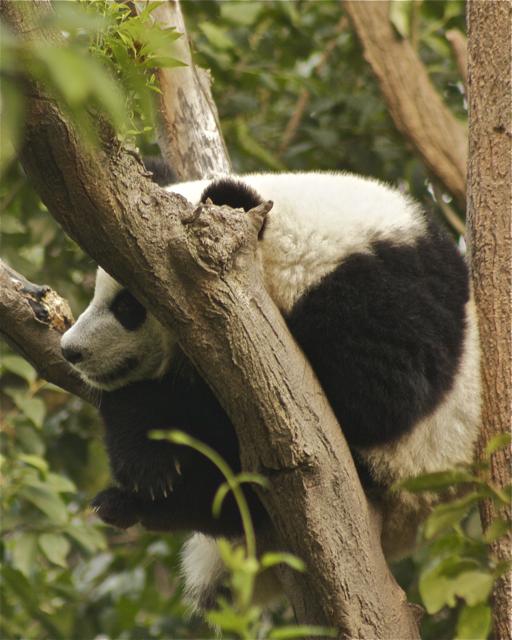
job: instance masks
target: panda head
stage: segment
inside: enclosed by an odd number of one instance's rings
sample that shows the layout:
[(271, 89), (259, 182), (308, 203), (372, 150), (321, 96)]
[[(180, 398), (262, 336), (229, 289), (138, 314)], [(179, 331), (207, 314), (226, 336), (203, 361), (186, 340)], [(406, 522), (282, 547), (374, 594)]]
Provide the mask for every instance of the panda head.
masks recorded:
[(135, 298), (130, 292), (99, 268), (97, 273), (94, 296), (91, 302), (72, 327), (64, 333), (61, 339), (61, 348), (63, 356), (79, 373), (87, 383), (97, 388), (112, 391), (139, 380), (160, 377), (167, 371), (175, 343), (172, 334), (159, 323)]

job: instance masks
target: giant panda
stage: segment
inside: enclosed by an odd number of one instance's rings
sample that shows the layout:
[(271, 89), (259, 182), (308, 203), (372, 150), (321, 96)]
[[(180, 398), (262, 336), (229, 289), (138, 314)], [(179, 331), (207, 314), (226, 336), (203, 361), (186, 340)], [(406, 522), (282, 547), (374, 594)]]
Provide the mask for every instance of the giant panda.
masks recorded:
[[(382, 513), (382, 544), (387, 557), (394, 558), (412, 545), (418, 523), (429, 508), (428, 500), (388, 490), (395, 482), (418, 474), (438, 471), (471, 461), (479, 422), (480, 407), (478, 334), (465, 261), (448, 235), (407, 196), (376, 180), (343, 173), (263, 173), (181, 183), (166, 188), (196, 203), (210, 201), (248, 210), (264, 200), (273, 200), (273, 207), (260, 234), (258, 253), (266, 288), (287, 322), (288, 328), (310, 362), (343, 429), (366, 493)], [(180, 348), (173, 333), (158, 322), (129, 291), (99, 267), (92, 302), (62, 338), (62, 354), (87, 382), (102, 391), (100, 410), (105, 424), (105, 439), (115, 485), (100, 493), (92, 504), (104, 522), (125, 528), (139, 522), (150, 530), (195, 532), (184, 548), (183, 565), (188, 596), (198, 606), (210, 606), (222, 581), (223, 570), (216, 542), (218, 536), (238, 537), (242, 526), (233, 500), (226, 500), (219, 520), (211, 516), (211, 502), (222, 479), (210, 462), (190, 449), (147, 438), (149, 429), (182, 429), (216, 449), (236, 472), (240, 467), (237, 439), (228, 416)], [(250, 487), (245, 491), (257, 529), (268, 526), (266, 512)]]

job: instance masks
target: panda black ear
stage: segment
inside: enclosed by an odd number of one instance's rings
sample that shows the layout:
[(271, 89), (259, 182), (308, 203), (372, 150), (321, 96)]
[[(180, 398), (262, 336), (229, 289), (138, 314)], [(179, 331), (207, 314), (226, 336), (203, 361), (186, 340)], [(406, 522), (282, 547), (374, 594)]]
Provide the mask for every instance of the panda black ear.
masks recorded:
[[(262, 203), (264, 200), (255, 189), (246, 183), (239, 179), (227, 177), (218, 179), (209, 184), (202, 193), (200, 201), (205, 204), (207, 200), (216, 205), (226, 205), (235, 208), (240, 208), (247, 212)], [(259, 239), (262, 238), (265, 226), (265, 222), (259, 233)]]
[(214, 205), (227, 205), (233, 208), (241, 208), (247, 211), (262, 203), (263, 199), (251, 186), (237, 179), (231, 178), (222, 178), (212, 182), (206, 187), (201, 196), (201, 202), (205, 203), (207, 199), (211, 200)]

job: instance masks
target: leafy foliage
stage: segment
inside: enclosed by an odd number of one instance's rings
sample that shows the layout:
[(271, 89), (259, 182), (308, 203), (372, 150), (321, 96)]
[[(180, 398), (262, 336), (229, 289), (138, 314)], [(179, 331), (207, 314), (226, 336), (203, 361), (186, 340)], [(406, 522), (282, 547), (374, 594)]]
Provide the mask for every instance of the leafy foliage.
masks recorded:
[[(240, 485), (246, 481), (265, 486), (267, 481), (258, 475), (242, 473), (235, 475), (220, 455), (208, 446), (185, 433), (178, 431), (154, 431), (149, 434), (151, 438), (169, 440), (175, 444), (191, 447), (209, 459), (223, 475), (226, 481), (219, 488), (212, 506), (213, 515), (219, 517), (222, 501), (228, 491), (233, 493), (241, 518), (244, 532), (245, 544), (233, 543), (226, 539), (218, 540), (220, 554), (228, 574), (228, 586), (231, 597), (229, 601), (224, 597), (219, 597), (216, 608), (206, 613), (206, 617), (210, 624), (223, 632), (231, 632), (242, 640), (250, 640), (261, 637), (265, 622), (261, 608), (254, 604), (254, 594), (257, 578), (263, 572), (279, 564), (286, 564), (296, 571), (305, 571), (305, 566), (301, 560), (289, 553), (266, 553), (259, 559), (256, 554), (256, 538), (247, 502)], [(337, 631), (327, 628), (297, 625), (287, 625), (273, 628), (268, 638), (301, 638), (305, 636), (335, 637)]]
[(509, 564), (497, 562), (490, 552), (489, 543), (511, 532), (511, 523), (497, 518), (482, 535), (476, 510), (481, 499), (489, 498), (501, 506), (510, 505), (510, 487), (505, 490), (494, 487), (490, 477), (490, 456), (502, 447), (510, 446), (510, 436), (505, 434), (493, 438), (486, 447), (486, 459), (482, 462), (463, 469), (423, 475), (401, 483), (402, 488), (415, 492), (428, 491), (442, 494), (457, 489), (462, 495), (440, 503), (432, 511), (423, 525), (423, 536), (425, 543), (416, 555), (419, 575), (418, 592), (426, 611), (434, 617), (426, 621), (427, 628), (434, 626), (435, 616), (447, 608), (455, 610), (458, 616), (450, 618), (451, 625), (456, 625), (456, 638), (461, 639), (486, 638), (490, 632), (491, 616), (489, 600), (494, 582), (509, 568)]

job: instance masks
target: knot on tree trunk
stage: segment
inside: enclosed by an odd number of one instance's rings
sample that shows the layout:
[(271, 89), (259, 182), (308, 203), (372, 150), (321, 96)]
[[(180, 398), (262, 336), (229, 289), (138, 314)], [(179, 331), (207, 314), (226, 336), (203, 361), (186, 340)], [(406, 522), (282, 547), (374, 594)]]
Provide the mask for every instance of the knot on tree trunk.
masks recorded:
[(205, 270), (213, 274), (223, 274), (232, 270), (237, 260), (246, 256), (254, 255), (258, 241), (258, 235), (262, 227), (267, 214), (274, 204), (270, 201), (264, 202), (246, 212), (242, 209), (234, 209), (226, 205), (218, 206), (209, 201), (198, 206), (190, 215), (187, 211), (181, 219), (184, 226), (188, 242), (194, 249), (194, 253), (200, 266)]

